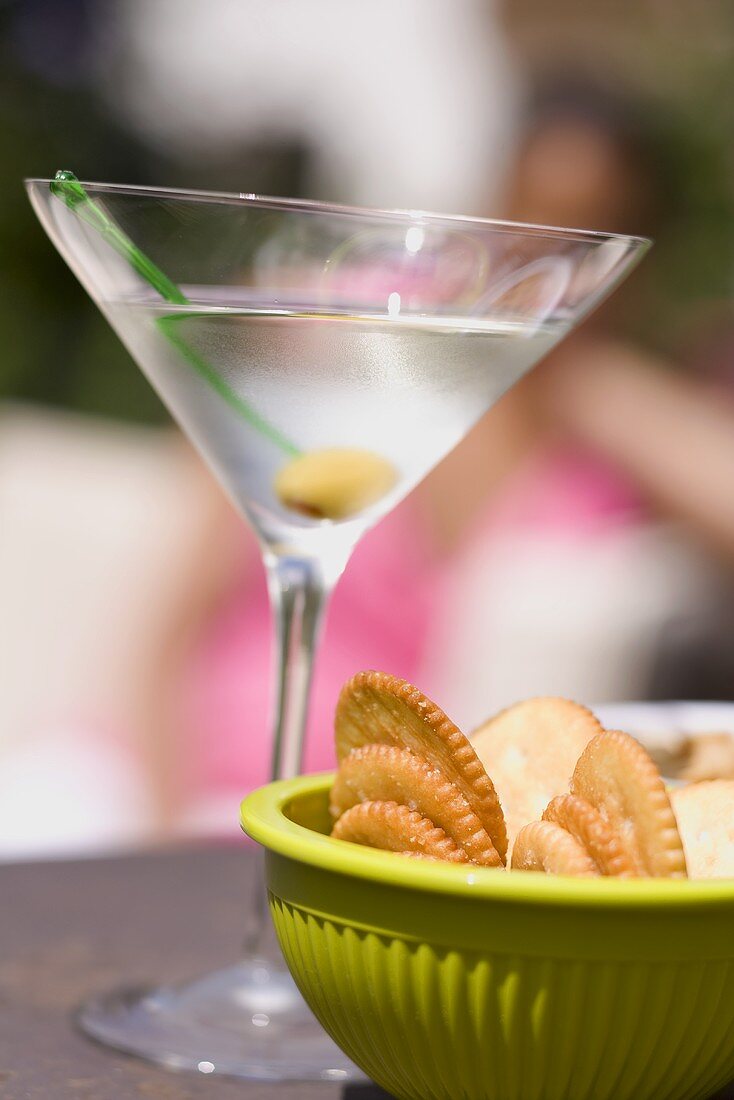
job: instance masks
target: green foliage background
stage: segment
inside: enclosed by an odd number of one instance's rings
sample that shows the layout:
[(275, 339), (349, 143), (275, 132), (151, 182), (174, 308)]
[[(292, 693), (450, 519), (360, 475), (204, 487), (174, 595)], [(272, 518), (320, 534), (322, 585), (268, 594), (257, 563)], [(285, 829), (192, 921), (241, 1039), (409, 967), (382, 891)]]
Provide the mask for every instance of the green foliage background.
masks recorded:
[[(44, 235), (31, 210), (21, 183), (24, 176), (50, 176), (59, 166), (73, 169), (80, 178), (232, 189), (304, 195), (303, 151), (271, 147), (233, 149), (227, 159), (202, 165), (194, 154), (187, 164), (140, 145), (96, 100), (92, 82), (37, 73), (22, 62), (14, 27), (21, 4), (0, 5), (0, 148), (3, 152), (0, 179), (0, 399), (28, 400), (131, 420), (157, 422), (167, 418), (159, 400)], [(706, 48), (699, 49), (687, 28), (647, 22), (638, 34), (632, 24), (617, 50), (632, 72), (645, 78), (630, 81), (640, 92), (661, 185), (654, 229), (656, 245), (635, 281), (635, 306), (628, 325), (645, 342), (675, 356), (713, 304), (726, 310), (734, 299), (734, 10), (729, 3), (707, 9)], [(549, 44), (540, 19), (549, 9), (526, 0), (525, 23), (536, 28), (544, 65), (549, 64)], [(593, 6), (565, 2), (565, 17), (573, 27), (583, 11), (595, 27)], [(612, 28), (624, 21), (623, 4), (605, 9)], [(559, 6), (549, 24), (567, 42)], [(645, 3), (632, 7), (630, 19), (640, 19)], [(530, 49), (526, 61), (531, 73), (538, 62)], [(513, 10), (522, 31), (521, 4)]]

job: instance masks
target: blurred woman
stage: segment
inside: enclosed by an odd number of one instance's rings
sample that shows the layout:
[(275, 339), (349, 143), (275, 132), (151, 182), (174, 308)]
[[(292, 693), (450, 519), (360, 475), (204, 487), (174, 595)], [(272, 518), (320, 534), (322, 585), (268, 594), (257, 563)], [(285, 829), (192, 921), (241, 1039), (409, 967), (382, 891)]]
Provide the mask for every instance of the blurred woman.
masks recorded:
[[(332, 712), (340, 684), (358, 668), (379, 667), (416, 681), (467, 730), (517, 697), (563, 693), (592, 703), (631, 697), (726, 695), (733, 690), (734, 655), (724, 640), (723, 610), (732, 595), (730, 566), (734, 563), (734, 507), (725, 490), (732, 482), (734, 418), (693, 380), (681, 377), (629, 337), (642, 294), (639, 276), (509, 394), (413, 495), (361, 542), (335, 594), (317, 672), (306, 760), (309, 769), (332, 763)], [(521, 142), (507, 189), (507, 215), (517, 220), (627, 232), (648, 231), (663, 182), (629, 118), (614, 101), (566, 88), (560, 95), (544, 96)], [(267, 597), (256, 547), (248, 543), (234, 590), (210, 625), (188, 676), (183, 726), (191, 814), (230, 812), (238, 793), (267, 777), (271, 686)], [(721, 565), (704, 545), (706, 539), (721, 551)]]
[[(438, 541), (452, 557), (451, 576), (424, 679), (471, 724), (484, 713), (528, 694), (561, 693), (597, 702), (625, 697), (731, 697), (734, 687), (734, 657), (729, 628), (734, 601), (734, 501), (730, 489), (734, 472), (734, 407), (629, 335), (645, 328), (650, 301), (644, 265), (615, 296), (488, 414), (471, 437), (434, 474), (425, 487)], [(507, 190), (507, 214), (516, 220), (630, 233), (672, 233), (662, 194), (675, 183), (664, 176), (637, 112), (586, 85), (563, 84), (543, 96), (521, 143)]]

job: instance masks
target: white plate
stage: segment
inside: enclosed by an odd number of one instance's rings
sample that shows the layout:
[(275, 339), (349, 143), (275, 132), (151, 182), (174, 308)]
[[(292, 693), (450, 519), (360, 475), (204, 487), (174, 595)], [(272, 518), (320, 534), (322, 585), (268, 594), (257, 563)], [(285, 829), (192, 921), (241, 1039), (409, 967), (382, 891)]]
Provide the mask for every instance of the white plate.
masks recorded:
[(666, 702), (631, 702), (603, 704), (591, 708), (605, 727), (609, 729), (620, 729), (631, 734), (652, 750), (659, 749), (674, 751), (685, 738), (707, 732), (730, 732), (734, 737), (734, 702), (720, 702), (670, 701)]

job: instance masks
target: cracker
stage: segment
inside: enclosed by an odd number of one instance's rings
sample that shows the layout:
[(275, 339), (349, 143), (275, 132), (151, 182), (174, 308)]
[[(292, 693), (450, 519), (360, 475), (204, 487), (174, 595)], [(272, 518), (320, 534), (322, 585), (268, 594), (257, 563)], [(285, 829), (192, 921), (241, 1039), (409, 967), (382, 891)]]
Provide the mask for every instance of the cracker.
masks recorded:
[(721, 779), (697, 783), (674, 790), (671, 794), (671, 799), (684, 847), (689, 876), (693, 878), (734, 878), (734, 781)]
[(685, 763), (678, 773), (680, 778), (690, 783), (717, 779), (734, 780), (734, 735), (727, 733), (717, 733), (709, 732), (688, 738), (685, 743), (686, 757)]
[(471, 735), (471, 742), (479, 758), (495, 784), (505, 816), (510, 846), (521, 828), (527, 823), (538, 820), (552, 798), (567, 791), (571, 775), (579, 756), (592, 737), (601, 732), (602, 727), (591, 711), (577, 703), (561, 698), (547, 697), (527, 700), (506, 709), (484, 724)]
[(686, 877), (685, 855), (667, 790), (657, 767), (645, 749), (631, 735), (618, 731), (605, 731), (591, 740), (578, 760), (571, 782), (571, 792), (592, 804), (607, 821), (633, 862), (635, 875), (657, 877)]
[(459, 790), (436, 768), (409, 750), (383, 744), (372, 744), (352, 751), (342, 761), (330, 794), (330, 810), (336, 819), (351, 807), (361, 802), (375, 800), (396, 802), (427, 817), (465, 852), (471, 861), (483, 866), (500, 867), (502, 862), (488, 833)]
[(513, 848), (512, 861), (512, 870), (541, 872), (553, 874), (589, 877), (598, 876), (599, 872), (594, 861), (580, 842), (559, 825), (550, 821), (536, 821), (524, 826), (518, 834)]
[(600, 874), (605, 876), (630, 877), (635, 875), (635, 864), (610, 825), (597, 809), (586, 800), (575, 795), (569, 794), (555, 797), (543, 813), (542, 820), (553, 822), (566, 830), (579, 842), (592, 859)]
[(488, 834), (501, 859), (505, 858), (507, 847), (505, 821), (494, 786), (468, 740), (439, 707), (409, 683), (385, 673), (368, 671), (358, 673), (342, 689), (336, 708), (335, 725), (337, 758), (341, 761), (354, 749), (371, 744), (386, 744), (408, 749), (422, 757), (458, 789)]
[(419, 854), (424, 857), (457, 863), (469, 863), (466, 853), (427, 818), (403, 805), (389, 801), (368, 801), (357, 804), (345, 812), (334, 825), (331, 835), (335, 838), (366, 846), (395, 852)]

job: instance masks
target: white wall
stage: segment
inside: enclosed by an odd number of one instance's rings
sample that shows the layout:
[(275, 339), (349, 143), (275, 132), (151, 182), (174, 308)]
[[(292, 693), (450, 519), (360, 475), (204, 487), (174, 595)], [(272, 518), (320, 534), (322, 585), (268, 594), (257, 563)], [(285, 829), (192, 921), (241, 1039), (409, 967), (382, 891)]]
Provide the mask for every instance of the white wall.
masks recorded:
[(135, 0), (117, 9), (115, 25), (100, 29), (103, 44), (101, 69), (109, 100), (148, 141), (171, 151), (208, 156), (236, 142), (264, 138), (302, 138), (316, 150), (310, 196), (378, 206), (392, 206), (474, 213), (485, 211), (507, 160), (516, 96), (515, 70), (489, 3), (484, 0), (300, 0)]

